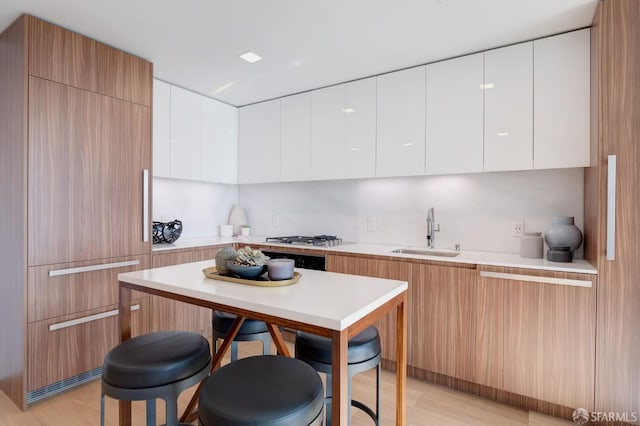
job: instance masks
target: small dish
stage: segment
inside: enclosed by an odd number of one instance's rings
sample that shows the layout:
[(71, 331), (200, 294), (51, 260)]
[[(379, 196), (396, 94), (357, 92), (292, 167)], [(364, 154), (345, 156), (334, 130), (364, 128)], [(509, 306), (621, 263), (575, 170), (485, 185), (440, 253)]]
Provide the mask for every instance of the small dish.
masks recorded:
[(231, 262), (227, 262), (227, 267), (233, 274), (241, 278), (250, 279), (255, 279), (261, 276), (266, 270), (266, 265), (255, 266), (249, 265), (243, 265)]
[(281, 280), (287, 280), (292, 278), (294, 274), (294, 263), (295, 263), (293, 259), (273, 259), (268, 261), (267, 266), (268, 273), (269, 279), (274, 281)]

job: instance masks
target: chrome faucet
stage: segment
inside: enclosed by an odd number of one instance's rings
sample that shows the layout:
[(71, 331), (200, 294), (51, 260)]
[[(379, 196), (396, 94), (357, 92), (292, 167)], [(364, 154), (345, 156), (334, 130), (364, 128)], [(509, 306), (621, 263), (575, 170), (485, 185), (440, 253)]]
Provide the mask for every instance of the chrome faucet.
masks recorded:
[(440, 232), (440, 226), (438, 223), (437, 228), (434, 228), (435, 221), (434, 214), (434, 209), (433, 207), (428, 210), (428, 212), (426, 221), (427, 225), (427, 237), (426, 235), (427, 243), (427, 248), (435, 248), (435, 232)]

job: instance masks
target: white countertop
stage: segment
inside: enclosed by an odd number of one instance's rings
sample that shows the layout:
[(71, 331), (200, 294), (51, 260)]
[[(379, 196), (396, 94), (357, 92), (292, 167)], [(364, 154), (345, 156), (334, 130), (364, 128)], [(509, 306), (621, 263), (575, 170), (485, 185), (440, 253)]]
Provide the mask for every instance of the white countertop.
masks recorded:
[(297, 284), (281, 287), (260, 287), (245, 285), (206, 278), (202, 272), (204, 268), (214, 266), (214, 261), (203, 261), (172, 266), (118, 274), (118, 280), (146, 287), (200, 299), (335, 330), (343, 330), (407, 289), (407, 282), (302, 269), (297, 271), (302, 275)]
[[(417, 259), (451, 263), (457, 263), (521, 268), (565, 272), (592, 274), (597, 274), (597, 270), (584, 259), (576, 259), (570, 263), (551, 262), (544, 259), (537, 259), (521, 258), (519, 254), (472, 251), (463, 250), (457, 257), (429, 256), (393, 253), (393, 250), (404, 248), (414, 248), (426, 251), (426, 247), (412, 247), (396, 245), (357, 243), (346, 243), (340, 246), (331, 247), (309, 246), (300, 246), (288, 244), (266, 243), (264, 236), (250, 236), (246, 237), (214, 237), (181, 239), (170, 245), (154, 245), (153, 251), (159, 251), (212, 245), (231, 244), (235, 243), (242, 244), (267, 244), (275, 247), (279, 246), (293, 250), (300, 248), (329, 252), (383, 256), (394, 258)], [(436, 249), (436, 251), (452, 251), (450, 250)]]

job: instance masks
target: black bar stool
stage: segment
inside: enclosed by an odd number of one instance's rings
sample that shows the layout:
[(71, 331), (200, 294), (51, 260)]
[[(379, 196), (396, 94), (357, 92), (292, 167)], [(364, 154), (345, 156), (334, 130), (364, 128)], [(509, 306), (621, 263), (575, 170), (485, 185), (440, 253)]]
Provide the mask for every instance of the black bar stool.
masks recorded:
[[(380, 421), (380, 385), (381, 363), (381, 345), (378, 331), (375, 327), (370, 326), (350, 340), (348, 346), (348, 374), (349, 378), (348, 391), (348, 398), (351, 405), (362, 410), (370, 416), (377, 426)], [(295, 354), (296, 358), (306, 362), (318, 371), (327, 374), (326, 386), (327, 418), (326, 425), (331, 426), (332, 353), (332, 339), (305, 332), (298, 331), (296, 335)], [(351, 380), (354, 375), (369, 370), (376, 367), (376, 407), (375, 412), (369, 407), (359, 401), (351, 399)], [(350, 406), (349, 408), (348, 418), (351, 425)]]
[[(243, 323), (231, 346), (231, 362), (238, 360), (238, 341), (262, 341), (264, 355), (270, 354), (271, 336), (266, 325), (263, 321), (247, 318)], [(224, 339), (229, 331), (237, 316), (225, 312), (214, 310), (212, 321), (212, 330), (214, 346), (214, 352), (217, 353), (218, 349), (218, 339)]]
[(204, 382), (200, 393), (198, 406), (199, 424), (203, 426), (316, 426), (322, 424), (322, 411), (324, 402), (322, 381), (314, 369), (302, 361), (282, 356), (265, 355), (246, 358), (228, 364), (215, 370)]
[(209, 374), (211, 366), (211, 356), (209, 342), (199, 334), (179, 331), (168, 331), (147, 334), (127, 340), (115, 347), (105, 356), (102, 373), (101, 400), (101, 425), (104, 426), (105, 416), (105, 396), (120, 400), (146, 400), (146, 417), (148, 426), (156, 426), (156, 398), (164, 398), (166, 406), (166, 426), (178, 426), (177, 399), (182, 391), (200, 382)]

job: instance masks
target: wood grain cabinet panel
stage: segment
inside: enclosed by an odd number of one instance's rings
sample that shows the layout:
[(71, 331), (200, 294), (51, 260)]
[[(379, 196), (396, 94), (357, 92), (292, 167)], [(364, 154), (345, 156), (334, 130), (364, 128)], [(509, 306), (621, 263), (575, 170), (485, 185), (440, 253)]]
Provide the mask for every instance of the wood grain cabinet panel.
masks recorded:
[(143, 254), (149, 252), (150, 242), (143, 242), (143, 208), (142, 203), (143, 169), (150, 169), (150, 109), (53, 82), (31, 77), (29, 81), (29, 215), (28, 219), (29, 233), (28, 261), (30, 266)]
[(475, 350), (476, 271), (471, 269), (415, 264), (413, 268), (413, 276), (409, 288), (409, 299), (411, 323), (409, 327), (410, 333), (409, 343), (410, 347), (408, 364), (413, 367), (470, 381), (475, 381), (475, 363), (473, 355)]
[[(150, 319), (151, 331), (180, 330), (193, 331), (208, 337), (212, 335), (212, 311), (209, 309), (157, 296), (151, 296), (151, 314)], [(154, 268), (206, 260), (214, 259), (216, 254), (222, 247), (164, 252), (154, 252), (152, 262)]]
[[(102, 365), (105, 354), (120, 342), (120, 328), (117, 314), (109, 314), (104, 318), (99, 318), (100, 314), (119, 309), (116, 304), (108, 307), (77, 314), (32, 323), (28, 325), (28, 343), (29, 347), (28, 358), (28, 390), (31, 391), (42, 387), (96, 368)], [(139, 305), (139, 309), (132, 311), (132, 336), (148, 333), (149, 329), (148, 314), (148, 298), (137, 301), (133, 306)], [(80, 323), (75, 325), (66, 323), (77, 319)], [(50, 330), (50, 326), (63, 328)], [(93, 315), (97, 315), (94, 320)]]
[[(572, 408), (583, 407), (590, 411), (594, 406), (595, 345), (595, 312), (596, 278), (592, 275), (492, 267), (481, 267), (477, 299), (487, 304), (478, 309), (477, 356), (478, 383), (502, 390)], [(584, 287), (523, 281), (517, 278), (523, 274), (553, 278), (565, 278), (592, 282), (592, 287)], [(482, 271), (507, 273), (509, 278), (498, 278), (482, 276)]]
[[(29, 323), (79, 312), (82, 312), (118, 303), (119, 289), (117, 275), (121, 273), (150, 268), (149, 255), (145, 256), (114, 258), (103, 261), (94, 261), (32, 267), (28, 268), (27, 310)], [(89, 267), (106, 268), (98, 270), (83, 272), (73, 272), (52, 276), (48, 274), (70, 269)], [(149, 296), (145, 293), (133, 292), (132, 298), (136, 299)], [(139, 262), (136, 265), (113, 267), (122, 262)]]
[[(327, 258), (327, 270), (333, 272), (398, 280), (406, 281), (410, 281), (411, 275), (411, 264), (402, 262), (344, 256), (329, 255)], [(382, 348), (382, 357), (387, 360), (395, 361), (396, 357), (396, 320), (395, 311), (388, 314), (375, 324), (378, 329), (381, 338)], [(409, 330), (411, 330), (411, 305), (409, 302)], [(411, 346), (411, 341), (409, 336), (409, 346)]]
[(33, 17), (28, 17), (29, 37), (29, 74), (34, 76), (147, 106), (151, 106), (152, 63), (63, 28)]

